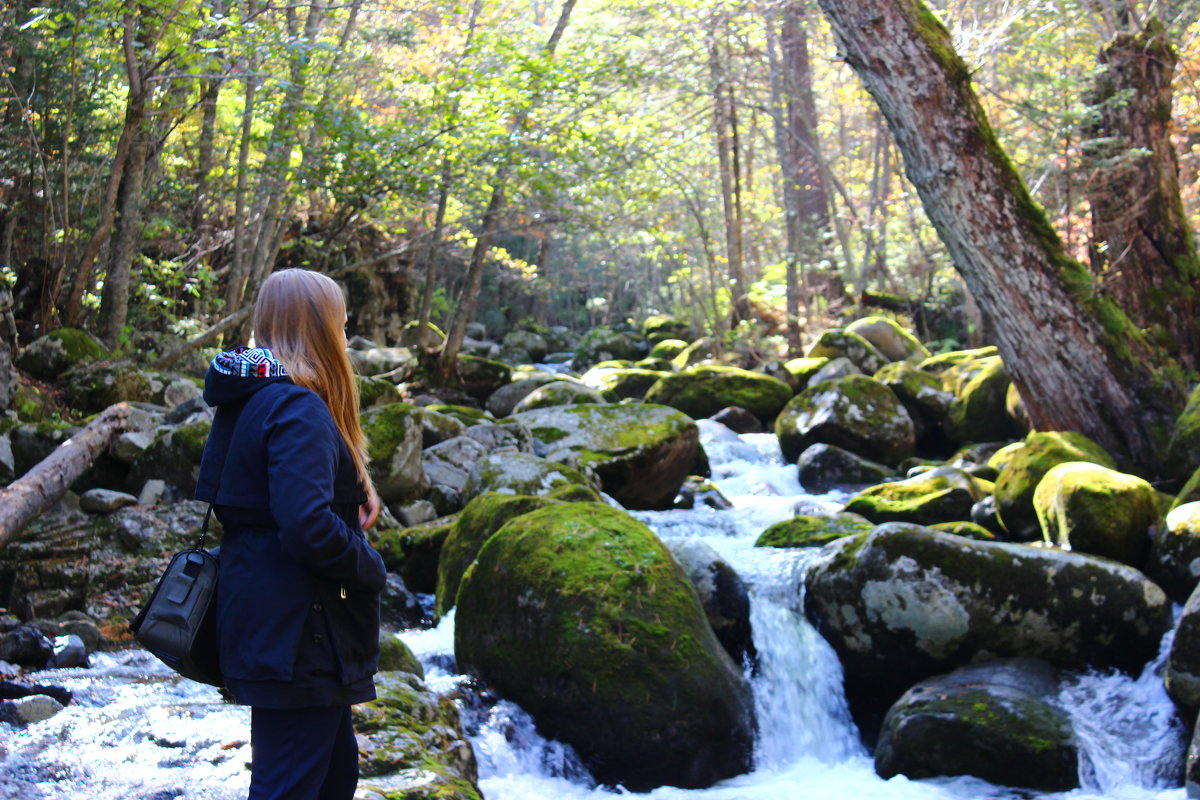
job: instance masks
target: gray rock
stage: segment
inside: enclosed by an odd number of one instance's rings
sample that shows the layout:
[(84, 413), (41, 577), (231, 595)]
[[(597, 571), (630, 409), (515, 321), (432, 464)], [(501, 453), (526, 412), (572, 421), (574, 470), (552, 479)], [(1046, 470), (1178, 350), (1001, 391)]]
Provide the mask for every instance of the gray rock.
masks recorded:
[(1155, 536), (1146, 573), (1157, 582), (1175, 602), (1185, 602), (1200, 581), (1200, 502), (1182, 503), (1170, 511)]
[(28, 725), (51, 718), (61, 711), (64, 707), (60, 702), (46, 695), (34, 695), (13, 701), (17, 717), (21, 723)]
[(483, 445), (488, 453), (503, 452), (516, 452), (533, 454), (534, 450), (534, 437), (526, 426), (519, 423), (508, 422), (503, 424), (489, 423), (469, 426), (465, 432), (465, 436)]
[(163, 499), (167, 489), (166, 483), (158, 479), (151, 479), (146, 481), (137, 498), (137, 504), (144, 507), (150, 507), (158, 505)]
[(195, 394), (171, 406), (171, 410), (164, 416), (163, 422), (169, 425), (181, 425), (196, 419), (196, 415), (200, 415), (205, 419), (211, 419), (214, 412), (204, 401), (199, 394)]
[(401, 347), (387, 347), (358, 350), (352, 349), (347, 352), (359, 375), (372, 376), (387, 374), (390, 379), (397, 382), (405, 380), (417, 366), (417, 359), (410, 349)]
[(388, 505), (409, 503), (422, 498), (430, 484), (422, 465), (422, 451), (423, 435), (420, 409), (405, 403), (394, 403), (366, 411), (361, 416), (363, 430), (371, 444), (369, 448), (372, 456), (368, 466), (381, 500)]
[(866, 376), (853, 375), (837, 380), (811, 383), (789, 402), (776, 418), (775, 429), (785, 459), (794, 459), (810, 446), (817, 443), (833, 444), (869, 459), (890, 465), (895, 464), (912, 455), (915, 450), (915, 429), (909, 414), (892, 391), (882, 384)]
[(818, 443), (807, 447), (798, 459), (799, 481), (808, 492), (823, 493), (836, 489), (850, 489), (876, 484), (888, 478), (895, 477), (897, 473), (892, 469), (832, 444)]
[(471, 465), (488, 454), (488, 448), (477, 440), (468, 436), (459, 436), (425, 449), (422, 454), (422, 466), (431, 484), (448, 486), (460, 492), (466, 484)]
[(1200, 707), (1200, 587), (1196, 588), (1188, 599), (1176, 624), (1174, 635), (1164, 674), (1165, 687), (1172, 699), (1181, 706), (1194, 710)]
[(848, 357), (836, 357), (830, 359), (826, 364), (810, 375), (806, 385), (811, 385), (822, 381), (835, 380), (852, 375), (864, 374)]
[(20, 627), (0, 635), (0, 659), (13, 662), (24, 667), (39, 669), (43, 668), (52, 656), (54, 649), (53, 643), (39, 631), (32, 627)]
[(131, 465), (141, 453), (147, 449), (155, 441), (155, 431), (130, 431), (122, 434), (115, 440), (110, 450), (114, 458), (127, 465)]
[(0, 484), (6, 484), (15, 479), (16, 475), (15, 467), (16, 467), (14, 454), (11, 441), (10, 434), (7, 432), (0, 436)]
[(396, 508), (396, 516), (405, 527), (411, 527), (437, 518), (437, 514), (433, 504), (423, 499), (410, 504)]
[(422, 448), (428, 448), (463, 434), (468, 426), (455, 417), (432, 410), (421, 408)]
[(601, 404), (606, 402), (598, 391), (572, 380), (561, 380), (548, 383), (535, 389), (518, 402), (513, 409), (514, 413), (521, 413), (540, 408), (586, 403)]
[(82, 638), (76, 635), (69, 634), (55, 637), (53, 644), (54, 649), (52, 657), (48, 663), (50, 668), (63, 668), (84, 667), (88, 666), (88, 651)]
[(750, 603), (745, 583), (733, 568), (709, 545), (696, 539), (677, 539), (667, 544), (671, 553), (683, 568), (696, 590), (711, 627), (724, 648), (737, 664), (744, 664), (756, 657), (750, 622)]
[(587, 486), (593, 485), (586, 475), (569, 466), (523, 453), (495, 453), (482, 458), (472, 466), (468, 480), (462, 492), (463, 500), (467, 501), (485, 492), (497, 492), (502, 494), (543, 495), (558, 487), (571, 484)]
[(113, 490), (103, 489), (89, 489), (80, 495), (80, 508), (84, 511), (91, 513), (110, 513), (120, 508), (137, 504), (138, 498), (130, 494)]
[(514, 407), (528, 395), (540, 387), (552, 382), (563, 380), (563, 376), (547, 372), (531, 372), (522, 374), (510, 383), (499, 388), (489, 396), (486, 402), (486, 409), (496, 417), (506, 417), (513, 413)]

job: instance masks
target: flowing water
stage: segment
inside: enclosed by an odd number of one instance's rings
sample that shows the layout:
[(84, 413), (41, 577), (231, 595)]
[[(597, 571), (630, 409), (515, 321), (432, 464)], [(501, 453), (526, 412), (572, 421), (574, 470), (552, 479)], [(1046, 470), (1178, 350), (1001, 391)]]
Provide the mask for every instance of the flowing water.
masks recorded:
[[(635, 513), (666, 541), (697, 537), (715, 549), (746, 580), (752, 600), (751, 621), (759, 662), (752, 684), (760, 726), (753, 771), (705, 790), (658, 789), (645, 796), (651, 800), (844, 800), (984, 800), (1066, 799), (1183, 800), (1185, 790), (1177, 787), (1187, 735), (1161, 685), (1161, 657), (1136, 678), (1116, 673), (1069, 675), (1057, 700), (1069, 712), (1081, 743), (1080, 790), (1054, 795), (1011, 790), (970, 778), (911, 781), (903, 777), (880, 780), (852, 722), (841, 690), (842, 673), (835, 654), (802, 615), (802, 574), (812, 551), (752, 547), (762, 529), (803, 509), (836, 509), (846, 498), (836, 495), (810, 496), (798, 486), (795, 467), (784, 465), (773, 435), (735, 436), (717, 424), (701, 422), (702, 436), (717, 483), (734, 504), (733, 510), (698, 509)], [(40, 679), (65, 685), (76, 692), (76, 702), (56, 716), (17, 732), (0, 724), (0, 799), (70, 798), (168, 800), (172, 798), (231, 800), (244, 796), (248, 780), (248, 712), (223, 703), (215, 690), (175, 679), (142, 650), (97, 655), (93, 669), (45, 673)], [(463, 715), (480, 764), (480, 785), (488, 800), (603, 800), (623, 790), (596, 786), (569, 747), (539, 737), (528, 714), (510, 702), (484, 697), (468, 703)], [(425, 663), (430, 685), (439, 690), (462, 689), (467, 681), (453, 667), (453, 613), (435, 629), (405, 632), (402, 637)]]

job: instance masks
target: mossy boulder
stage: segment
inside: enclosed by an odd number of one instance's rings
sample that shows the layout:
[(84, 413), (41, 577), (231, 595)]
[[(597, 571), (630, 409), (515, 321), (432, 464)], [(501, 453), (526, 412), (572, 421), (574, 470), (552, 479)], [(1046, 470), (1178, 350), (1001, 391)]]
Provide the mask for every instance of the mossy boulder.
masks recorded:
[(883, 483), (868, 488), (855, 495), (846, 505), (845, 510), (862, 516), (876, 524), (888, 522), (910, 522), (924, 525), (970, 519), (972, 506), (990, 492), (991, 485), (973, 477), (961, 469), (946, 466), (933, 469), (903, 480)]
[(797, 460), (799, 482), (808, 492), (823, 493), (833, 490), (858, 490), (865, 486), (876, 484), (896, 476), (896, 471), (888, 467), (831, 444), (817, 443), (806, 448)]
[(1176, 624), (1173, 639), (1164, 672), (1164, 686), (1172, 699), (1183, 708), (1193, 711), (1200, 709), (1200, 591), (1194, 590), (1188, 599)]
[(671, 359), (672, 366), (676, 370), (683, 370), (698, 363), (712, 359), (714, 354), (712, 341), (707, 337), (703, 337), (693, 342)]
[(463, 489), (463, 500), (468, 501), (486, 492), (520, 495), (542, 495), (559, 486), (570, 484), (589, 486), (590, 482), (588, 476), (568, 465), (525, 453), (503, 452), (486, 456), (478, 461), (471, 467), (466, 485)]
[(527, 330), (515, 330), (506, 334), (502, 341), (502, 353), (521, 352), (527, 357), (521, 361), (525, 363), (539, 362), (544, 359), (549, 351), (549, 347), (545, 338), (535, 331)]
[(692, 336), (692, 330), (689, 324), (674, 317), (663, 315), (653, 315), (644, 320), (642, 327), (642, 336), (650, 343), (654, 345), (664, 341), (670, 341), (689, 340)]
[(554, 373), (537, 371), (517, 374), (511, 382), (498, 388), (487, 399), (485, 405), (490, 414), (498, 418), (507, 417), (512, 413), (516, 405), (528, 395), (540, 387), (549, 383), (563, 380), (563, 376)]
[(154, 391), (148, 375), (128, 361), (106, 362), (87, 361), (79, 363), (59, 376), (59, 382), (64, 388), (66, 400), (69, 406), (78, 413), (90, 414), (99, 412), (111, 405), (122, 401), (143, 402), (151, 400)]
[(467, 483), (472, 465), (489, 454), (486, 446), (467, 436), (458, 436), (427, 448), (421, 454), (422, 468), (431, 486), (446, 486), (461, 494)]
[(360, 376), (358, 379), (360, 410), (381, 406), (402, 401), (402, 396), (394, 383), (388, 379), (365, 376)]
[(1069, 717), (1053, 700), (1060, 688), (1056, 669), (1037, 659), (1005, 659), (969, 665), (949, 674), (926, 679), (907, 691), (889, 710), (883, 723), (875, 755), (875, 770), (884, 780), (900, 774), (912, 779), (966, 775), (978, 777), (995, 784), (1052, 792), (1065, 791), (1078, 786), (1078, 746)]
[(422, 435), (422, 447), (427, 448), (464, 434), (467, 426), (457, 418), (452, 415), (432, 410), (428, 407), (418, 407), (420, 416)]
[(776, 419), (775, 429), (785, 459), (794, 460), (809, 446), (819, 443), (832, 444), (859, 455), (886, 464), (895, 464), (915, 453), (915, 432), (912, 420), (893, 392), (881, 383), (865, 376), (858, 375), (810, 385), (787, 404)]
[(491, 684), (530, 713), (543, 733), (573, 746), (598, 781), (644, 792), (662, 784), (697, 789), (750, 769), (753, 744), (753, 701), (744, 677), (716, 639), (689, 579), (665, 547), (644, 524), (606, 505), (569, 503), (544, 508), (513, 519), (486, 542), (459, 587), (454, 649), (460, 666)]
[(409, 591), (432, 595), (436, 591), (441, 550), (458, 515), (454, 515), (437, 519), (407, 528), (380, 529), (376, 526), (368, 531), (368, 537), (375, 549), (379, 552), (388, 571), (400, 575)]
[(1176, 506), (1169, 511), (1159, 527), (1153, 542), (1146, 570), (1147, 574), (1159, 584), (1176, 603), (1184, 603), (1200, 581), (1200, 500)]
[(993, 541), (997, 538), (995, 534), (982, 525), (971, 521), (960, 520), (937, 523), (929, 526), (931, 529), (981, 541)]
[(1161, 589), (1132, 567), (1085, 554), (1013, 543), (976, 541), (906, 523), (888, 523), (861, 537), (851, 537), (828, 545), (810, 570), (805, 587), (805, 611), (838, 654), (845, 670), (848, 698), (861, 709), (885, 708), (915, 682), (965, 665), (984, 652), (994, 657), (1031, 656), (1067, 669), (1114, 668), (1136, 673), (1157, 653), (1161, 637), (1171, 626), (1171, 603)]
[(495, 422), (495, 417), (487, 410), (459, 404), (434, 403), (423, 407), (426, 410), (449, 416), (459, 421), (465, 426), (470, 426), (491, 423)]
[(908, 412), (914, 423), (917, 440), (925, 439), (941, 429), (955, 396), (945, 390), (937, 377), (922, 371), (909, 361), (896, 361), (881, 368), (873, 377), (893, 391)]
[(462, 390), (478, 400), (484, 400), (501, 387), (511, 382), (513, 374), (512, 366), (502, 362), (475, 356), (460, 354), (457, 360), (457, 370)]
[(378, 668), (380, 672), (388, 672), (393, 671), (410, 673), (424, 680), (425, 674), (424, 669), (420, 662), (410, 648), (393, 632), (381, 631), (379, 636), (380, 656)]
[(581, 376), (580, 380), (586, 385), (599, 392), (607, 402), (617, 402), (623, 399), (641, 400), (655, 383), (666, 375), (667, 371), (656, 369), (630, 368), (615, 368), (593, 367)]
[(1010, 539), (1016, 541), (1030, 541), (1041, 539), (1041, 527), (1033, 503), (1034, 494), (1038, 484), (1050, 469), (1058, 464), (1073, 461), (1084, 461), (1115, 469), (1115, 462), (1096, 442), (1077, 432), (1050, 431), (1032, 433), (1025, 438), (1023, 447), (999, 451), (988, 463), (994, 466), (1001, 460), (1001, 452), (1005, 460), (995, 483), (995, 497), (998, 516)]
[(648, 355), (649, 358), (671, 360), (688, 347), (688, 342), (681, 339), (669, 339), (656, 341), (651, 348)]
[(513, 417), (546, 446), (546, 459), (590, 470), (599, 477), (603, 490), (628, 509), (668, 509), (687, 476), (694, 473), (703, 455), (695, 422), (683, 413), (661, 405), (643, 404), (561, 406), (522, 413)]
[(793, 379), (789, 381), (797, 392), (806, 388), (810, 381), (811, 377), (831, 360), (827, 357), (801, 357), (788, 360), (781, 366)]
[(890, 361), (877, 348), (861, 335), (842, 329), (830, 329), (821, 333), (805, 352), (806, 357), (826, 357), (833, 358), (844, 357), (849, 359), (865, 374), (872, 375)]
[(858, 319), (846, 326), (846, 332), (859, 335), (875, 347), (884, 357), (893, 362), (908, 361), (920, 362), (930, 357), (930, 352), (917, 337), (890, 318), (876, 315)]
[(1181, 480), (1187, 479), (1196, 469), (1200, 468), (1200, 384), (1191, 393), (1185, 406), (1176, 421), (1171, 432), (1165, 462), (1166, 467), (1173, 476)]
[(503, 494), (495, 492), (487, 492), (473, 498), (459, 514), (442, 546), (437, 569), (436, 612), (441, 617), (455, 605), (461, 578), (487, 540), (511, 519), (557, 502), (545, 496)]
[(352, 707), (352, 716), (358, 741), (360, 780), (359, 793), (366, 797), (375, 796), (408, 800), (483, 800), (477, 785), (477, 764), (472, 746), (463, 730), (456, 703), (450, 695), (441, 696), (426, 686), (421, 677), (406, 671), (382, 671), (375, 676), (377, 699)]
[(421, 412), (417, 407), (406, 403), (394, 403), (368, 410), (359, 416), (367, 442), (368, 468), (380, 498), (386, 504), (406, 504), (422, 498), (430, 485), (422, 464), (423, 429)]
[(572, 364), (574, 369), (582, 371), (599, 362), (616, 359), (625, 359), (634, 361), (646, 355), (648, 351), (645, 341), (638, 335), (627, 331), (617, 331), (601, 326), (588, 331), (576, 347)]
[(559, 380), (542, 385), (527, 395), (514, 407), (513, 412), (517, 414), (541, 408), (578, 404), (602, 404), (607, 401), (598, 391), (575, 380)]
[(159, 479), (176, 488), (184, 497), (191, 497), (195, 490), (204, 447), (211, 425), (209, 420), (201, 419), (173, 428), (161, 430), (150, 445), (135, 457), (129, 469), (125, 487), (131, 492), (138, 493), (149, 479)]
[(975, 442), (1005, 440), (1015, 435), (1017, 429), (1007, 414), (1006, 396), (1011, 380), (999, 355), (978, 361), (978, 369), (957, 393), (947, 412), (944, 427), (950, 439), (957, 442)]
[(826, 516), (810, 515), (798, 515), (770, 526), (756, 540), (754, 547), (775, 547), (780, 548), (813, 547), (821, 546), (845, 537), (866, 534), (874, 527), (873, 523), (858, 514), (848, 513), (839, 513)]
[(845, 357), (829, 358), (824, 365), (809, 377), (807, 385), (811, 385), (826, 381), (837, 380), (852, 375), (860, 375), (864, 372), (850, 359)]
[(993, 345), (980, 348), (964, 350), (949, 351), (932, 356), (918, 364), (918, 368), (936, 376), (940, 376), (953, 367), (968, 362), (973, 362), (985, 358), (998, 355), (998, 348)]
[(78, 329), (64, 328), (55, 331), (32, 342), (17, 355), (14, 365), (40, 380), (54, 382), (65, 371), (81, 362), (105, 360), (111, 357), (103, 345), (86, 332)]
[(671, 406), (696, 419), (709, 417), (728, 406), (738, 406), (749, 411), (768, 424), (791, 399), (792, 391), (786, 383), (766, 375), (730, 366), (714, 365), (699, 365), (678, 373), (666, 374), (650, 388), (645, 397), (646, 402)]
[(682, 568), (696, 591), (707, 619), (718, 640), (735, 663), (741, 665), (752, 664), (756, 656), (750, 620), (750, 601), (747, 586), (734, 568), (709, 545), (698, 539), (684, 538), (674, 540), (668, 544), (671, 553)]
[(1142, 567), (1149, 549), (1149, 530), (1159, 515), (1154, 488), (1143, 479), (1088, 462), (1063, 462), (1051, 468), (1036, 487), (1033, 502), (1045, 542), (1070, 549), (1107, 557), (1138, 568)]

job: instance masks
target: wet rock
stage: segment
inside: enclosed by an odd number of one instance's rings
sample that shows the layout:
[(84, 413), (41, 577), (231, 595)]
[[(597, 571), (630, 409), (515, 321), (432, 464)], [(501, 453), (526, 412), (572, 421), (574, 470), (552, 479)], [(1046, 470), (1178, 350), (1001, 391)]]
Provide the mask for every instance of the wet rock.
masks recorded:
[(0, 635), (0, 659), (25, 667), (36, 669), (44, 668), (54, 654), (54, 645), (48, 638), (34, 627), (19, 627)]
[(709, 418), (713, 421), (722, 424), (739, 434), (754, 433), (762, 433), (764, 429), (762, 423), (752, 412), (737, 406), (731, 406), (718, 411)]
[(686, 575), (652, 531), (627, 515), (606, 505), (566, 503), (547, 507), (516, 518), (487, 541), (460, 585), (454, 647), (458, 663), (528, 710), (544, 733), (572, 745), (600, 783), (619, 783), (636, 792), (667, 784), (694, 789), (748, 770), (753, 744), (753, 701), (744, 677), (716, 639)]
[(424, 668), (408, 646), (394, 633), (381, 631), (379, 639), (380, 649), (379, 672), (405, 672), (415, 675), (421, 679), (425, 678)]
[(1193, 501), (1179, 505), (1168, 512), (1154, 539), (1146, 573), (1159, 584), (1175, 602), (1184, 603), (1200, 581), (1200, 502)]
[(9, 700), (20, 699), (32, 696), (47, 696), (55, 700), (62, 706), (69, 705), (73, 698), (72, 691), (60, 686), (39, 684), (33, 684), (16, 681), (0, 680), (0, 699)]
[(20, 724), (29, 725), (51, 718), (60, 712), (65, 707), (54, 698), (44, 695), (35, 695), (13, 701), (16, 716)]
[(695, 588), (709, 623), (727, 653), (738, 664), (753, 663), (756, 657), (750, 620), (750, 602), (746, 585), (736, 571), (710, 546), (699, 540), (684, 539), (671, 542), (668, 547)]
[(81, 510), (91, 513), (110, 513), (120, 508), (138, 503), (138, 498), (130, 494), (113, 490), (103, 489), (89, 489), (81, 494), (79, 500)]
[(828, 546), (809, 572), (805, 596), (806, 612), (842, 659), (850, 701), (867, 709), (885, 707), (915, 682), (963, 665), (979, 655), (1038, 657), (1062, 668), (1114, 668), (1137, 672), (1157, 652), (1161, 638), (1171, 623), (1170, 603), (1163, 591), (1134, 568), (1088, 555), (1011, 543), (975, 541), (905, 523), (888, 523), (863, 536), (844, 539)]
[(1152, 486), (1143, 479), (1088, 462), (1063, 462), (1050, 469), (1035, 489), (1034, 504), (1045, 541), (1068, 549), (1107, 557), (1138, 568), (1142, 567), (1149, 549), (1149, 531), (1158, 516), (1156, 494)]
[(82, 639), (75, 635), (56, 636), (53, 642), (53, 654), (47, 664), (47, 668), (61, 668), (84, 667), (88, 666), (88, 655), (86, 647)]
[(1192, 710), (1200, 708), (1200, 587), (1189, 597), (1175, 626), (1175, 632), (1164, 673), (1164, 681), (1167, 692), (1176, 703), (1185, 708)]
[(818, 547), (848, 536), (862, 535), (873, 529), (874, 524), (860, 515), (851, 513), (837, 513), (830, 515), (801, 514), (768, 527), (758, 538), (755, 543), (755, 547)]
[(709, 417), (727, 407), (736, 406), (746, 409), (765, 424), (769, 424), (792, 397), (792, 390), (786, 383), (766, 375), (729, 366), (715, 365), (698, 365), (677, 373), (666, 374), (646, 393), (645, 402), (673, 407), (695, 419)]
[(710, 479), (699, 476), (689, 476), (681, 487), (674, 503), (674, 508), (685, 509), (693, 508), (698, 504), (720, 510), (727, 510), (733, 507), (732, 503)]
[(402, 630), (423, 626), (428, 622), (421, 601), (413, 592), (409, 590), (400, 576), (395, 574), (389, 574), (381, 599), (381, 624), (386, 628), (392, 630)]
[(791, 400), (778, 416), (774, 427), (785, 459), (795, 459), (812, 444), (823, 443), (836, 445), (866, 458), (888, 464), (894, 464), (912, 455), (915, 449), (915, 432), (911, 418), (893, 393), (879, 382), (865, 376), (851, 376), (838, 380), (812, 384)]
[(798, 478), (805, 490), (815, 493), (825, 493), (835, 489), (852, 490), (879, 483), (896, 475), (895, 471), (888, 467), (831, 444), (818, 443), (810, 446), (801, 453), (797, 462), (799, 470)]
[(667, 407), (647, 404), (566, 406), (527, 412), (514, 417), (545, 445), (547, 459), (591, 471), (600, 478), (602, 490), (628, 509), (664, 509), (670, 507), (688, 474), (704, 474), (696, 468), (703, 454), (695, 422), (685, 415)]
[(1065, 791), (1078, 786), (1078, 748), (1067, 713), (1050, 702), (1058, 693), (1058, 677), (1053, 667), (1035, 659), (1006, 659), (967, 666), (955, 672), (925, 680), (908, 690), (886, 713), (875, 755), (876, 772), (885, 780), (899, 774), (915, 779), (943, 776), (972, 775), (996, 784), (1052, 792)]
[(962, 470), (952, 467), (938, 467), (903, 480), (883, 483), (865, 489), (850, 499), (845, 510), (860, 515), (877, 524), (898, 521), (927, 525), (968, 519), (974, 504), (990, 493), (991, 484), (974, 478)]

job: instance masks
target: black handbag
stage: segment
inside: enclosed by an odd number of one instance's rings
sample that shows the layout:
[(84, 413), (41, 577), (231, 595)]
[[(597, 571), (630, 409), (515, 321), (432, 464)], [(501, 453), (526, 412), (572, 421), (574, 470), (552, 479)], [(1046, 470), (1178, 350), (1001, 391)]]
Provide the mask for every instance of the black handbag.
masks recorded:
[(219, 687), (224, 683), (219, 667), (216, 628), (216, 596), (218, 572), (218, 559), (216, 553), (205, 550), (203, 546), (213, 508), (211, 503), (205, 516), (200, 536), (195, 546), (174, 555), (145, 606), (129, 625), (137, 642), (185, 678)]

